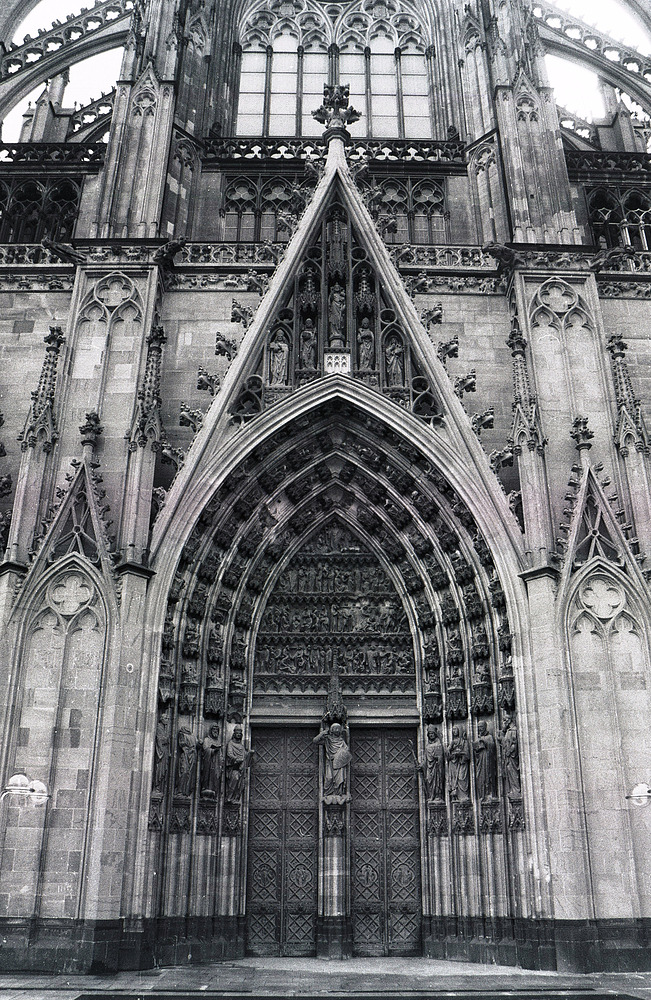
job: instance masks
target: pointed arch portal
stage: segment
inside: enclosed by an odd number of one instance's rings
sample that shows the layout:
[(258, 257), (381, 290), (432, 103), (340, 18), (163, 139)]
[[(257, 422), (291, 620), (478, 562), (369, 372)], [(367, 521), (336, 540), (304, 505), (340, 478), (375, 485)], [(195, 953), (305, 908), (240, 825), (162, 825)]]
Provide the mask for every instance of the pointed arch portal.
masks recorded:
[[(188, 906), (209, 913), (247, 912), (245, 947), (262, 954), (407, 954), (444, 947), (441, 939), (462, 916), (473, 928), (490, 916), (501, 935), (513, 933), (515, 915), (528, 905), (525, 881), (521, 879), (525, 823), (515, 723), (516, 695), (507, 600), (483, 527), (448, 477), (403, 433), (404, 410), (391, 402), (392, 421), (380, 419), (347, 395), (306, 387), (313, 406), (282, 423), (265, 412), (237, 432), (250, 440), (227, 476), (204, 503), (182, 550), (167, 597), (158, 688), (158, 720), (149, 826), (150, 889), (160, 917), (182, 916)], [(345, 711), (349, 728), (351, 796), (338, 812), (319, 788), (319, 753), (312, 740), (326, 711), (331, 721)], [(239, 796), (223, 796), (210, 782), (211, 752), (226, 754), (238, 724), (257, 753)], [(288, 857), (300, 858), (302, 884), (297, 887)], [(395, 857), (403, 881), (397, 886), (385, 858)], [(433, 761), (440, 761), (442, 780), (432, 785)], [(385, 845), (379, 854), (369, 833), (371, 825)], [(430, 762), (417, 778), (416, 755)]]

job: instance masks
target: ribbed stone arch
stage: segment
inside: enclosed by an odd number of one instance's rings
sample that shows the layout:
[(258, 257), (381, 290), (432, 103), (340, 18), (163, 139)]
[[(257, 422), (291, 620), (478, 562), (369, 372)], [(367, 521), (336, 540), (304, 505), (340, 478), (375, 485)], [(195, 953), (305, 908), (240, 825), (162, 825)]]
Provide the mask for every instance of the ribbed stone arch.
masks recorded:
[(90, 57), (125, 45), (128, 37), (130, 22), (130, 17), (111, 22), (87, 37), (81, 38), (76, 42), (72, 42), (12, 76), (0, 80), (0, 119), (4, 117), (19, 101), (25, 97), (36, 87), (70, 67)]

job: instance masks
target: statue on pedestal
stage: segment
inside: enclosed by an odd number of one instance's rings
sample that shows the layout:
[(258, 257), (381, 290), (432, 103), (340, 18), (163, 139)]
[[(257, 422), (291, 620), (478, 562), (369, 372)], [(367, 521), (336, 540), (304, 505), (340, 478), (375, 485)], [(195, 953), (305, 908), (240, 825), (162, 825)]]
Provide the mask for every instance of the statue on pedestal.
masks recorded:
[(325, 728), (314, 738), (313, 743), (324, 746), (325, 756), (325, 765), (323, 779), (323, 799), (326, 804), (342, 804), (349, 800), (348, 787), (348, 766), (352, 758), (348, 745), (344, 736), (343, 726), (339, 723), (335, 722)]

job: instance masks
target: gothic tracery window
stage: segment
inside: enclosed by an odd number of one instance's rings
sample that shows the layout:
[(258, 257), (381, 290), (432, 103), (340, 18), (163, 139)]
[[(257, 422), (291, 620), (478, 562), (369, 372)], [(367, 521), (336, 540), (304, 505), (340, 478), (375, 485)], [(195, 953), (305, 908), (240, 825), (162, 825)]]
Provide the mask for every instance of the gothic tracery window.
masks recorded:
[(360, 126), (362, 134), (385, 138), (427, 138), (432, 136), (430, 102), (432, 98), (427, 54), (428, 46), (425, 31), (408, 1), (382, 0), (337, 0), (324, 8), (315, 0), (260, 0), (250, 9), (240, 32), (241, 60), (239, 100), (236, 130), (238, 135), (315, 136), (322, 130), (310, 113), (320, 105), (324, 82), (350, 84), (351, 102), (361, 114)]
[(612, 186), (606, 188), (597, 188), (589, 193), (588, 200), (591, 226), (595, 243), (605, 249), (618, 246), (631, 246), (639, 250), (651, 250), (651, 192), (639, 189), (622, 189)]
[(52, 239), (68, 239), (72, 236), (77, 215), (80, 196), (80, 185), (78, 181), (67, 178), (34, 178), (16, 177), (0, 184), (0, 242), (13, 242), (32, 243), (39, 242), (45, 237)]

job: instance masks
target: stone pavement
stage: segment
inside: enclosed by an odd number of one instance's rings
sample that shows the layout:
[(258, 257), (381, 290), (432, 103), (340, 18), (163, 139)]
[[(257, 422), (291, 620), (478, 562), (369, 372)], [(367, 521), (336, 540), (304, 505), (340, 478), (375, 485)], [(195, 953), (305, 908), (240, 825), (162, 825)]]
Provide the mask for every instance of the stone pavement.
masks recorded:
[(625, 996), (651, 1000), (651, 973), (574, 975), (530, 971), (508, 967), (407, 958), (365, 959), (331, 962), (314, 959), (273, 958), (251, 959), (189, 967), (173, 967), (100, 976), (32, 975), (0, 975), (0, 1000), (107, 1000), (111, 997), (133, 1000), (159, 999), (182, 1000), (209, 997), (352, 997), (389, 1000), (393, 997), (434, 998), (440, 1000), (457, 997), (461, 1000), (538, 997), (550, 1000), (588, 999), (592, 992), (596, 998)]

